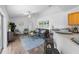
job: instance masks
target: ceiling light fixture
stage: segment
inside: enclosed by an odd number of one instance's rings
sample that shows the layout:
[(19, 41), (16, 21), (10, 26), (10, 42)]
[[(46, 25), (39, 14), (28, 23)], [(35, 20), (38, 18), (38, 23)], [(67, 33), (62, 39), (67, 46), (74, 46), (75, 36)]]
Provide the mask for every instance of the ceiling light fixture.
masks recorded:
[(28, 18), (31, 18), (31, 13), (32, 12), (28, 11), (24, 13)]

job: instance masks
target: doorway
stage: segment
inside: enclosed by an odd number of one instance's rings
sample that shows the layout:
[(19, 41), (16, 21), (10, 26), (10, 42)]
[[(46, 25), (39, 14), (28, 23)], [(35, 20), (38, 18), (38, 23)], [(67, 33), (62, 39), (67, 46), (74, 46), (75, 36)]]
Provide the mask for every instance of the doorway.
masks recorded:
[(3, 46), (3, 16), (0, 12), (0, 54), (2, 52)]

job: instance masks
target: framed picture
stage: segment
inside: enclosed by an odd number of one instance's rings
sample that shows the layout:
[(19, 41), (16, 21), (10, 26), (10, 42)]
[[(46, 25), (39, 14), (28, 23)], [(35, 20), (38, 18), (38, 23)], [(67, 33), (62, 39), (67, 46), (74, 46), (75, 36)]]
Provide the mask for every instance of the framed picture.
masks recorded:
[(38, 23), (39, 27), (44, 28), (48, 28), (49, 26), (49, 21), (47, 20), (43, 21), (39, 21)]

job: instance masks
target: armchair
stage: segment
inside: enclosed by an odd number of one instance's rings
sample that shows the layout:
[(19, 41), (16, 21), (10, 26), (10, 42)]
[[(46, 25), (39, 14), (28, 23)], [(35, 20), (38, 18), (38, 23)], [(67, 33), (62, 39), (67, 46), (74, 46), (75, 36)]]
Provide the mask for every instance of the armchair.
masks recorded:
[(16, 34), (21, 34), (19, 30), (17, 29), (15, 29), (14, 32)]
[(29, 30), (28, 29), (24, 29), (23, 33), (26, 34), (28, 34)]

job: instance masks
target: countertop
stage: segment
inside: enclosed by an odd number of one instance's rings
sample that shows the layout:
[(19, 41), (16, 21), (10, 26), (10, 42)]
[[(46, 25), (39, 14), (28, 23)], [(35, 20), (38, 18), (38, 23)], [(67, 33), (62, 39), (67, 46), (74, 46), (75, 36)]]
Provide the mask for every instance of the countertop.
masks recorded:
[(75, 34), (79, 34), (79, 32), (77, 33), (69, 31), (67, 28), (63, 28), (65, 29), (53, 29), (51, 30), (59, 34), (72, 34), (70, 35)]

